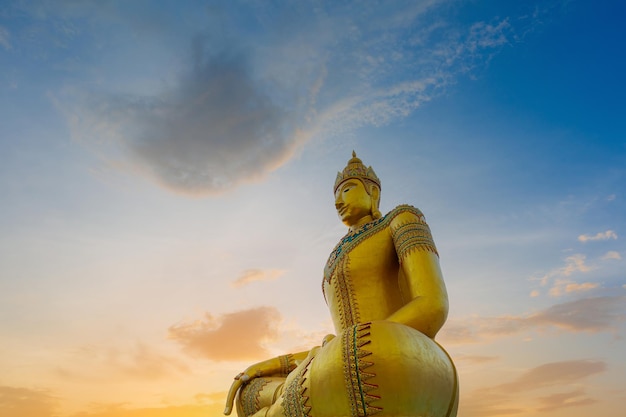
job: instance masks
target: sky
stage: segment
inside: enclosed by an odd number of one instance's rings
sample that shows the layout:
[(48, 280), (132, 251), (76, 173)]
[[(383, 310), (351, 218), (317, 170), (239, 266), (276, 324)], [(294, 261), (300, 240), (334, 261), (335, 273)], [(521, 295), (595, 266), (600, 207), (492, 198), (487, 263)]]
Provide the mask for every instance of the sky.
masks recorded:
[(626, 401), (625, 323), (626, 313), (626, 97), (625, 2), (614, 0), (533, 0), (513, 2), (471, 0), (377, 1), (20, 1), (1, 2), (0, 20), (0, 417), (212, 417), (221, 415), (232, 377), (253, 362), (318, 345), (333, 326), (321, 292), (322, 271), (329, 253), (346, 231), (333, 208), (333, 182), (355, 150), (364, 163), (373, 167), (382, 182), (381, 212), (385, 213), (401, 203), (421, 208), (433, 232), (450, 300), (449, 318), (437, 339), (453, 357), (461, 379), (460, 417), (509, 416), (547, 417), (620, 416)]

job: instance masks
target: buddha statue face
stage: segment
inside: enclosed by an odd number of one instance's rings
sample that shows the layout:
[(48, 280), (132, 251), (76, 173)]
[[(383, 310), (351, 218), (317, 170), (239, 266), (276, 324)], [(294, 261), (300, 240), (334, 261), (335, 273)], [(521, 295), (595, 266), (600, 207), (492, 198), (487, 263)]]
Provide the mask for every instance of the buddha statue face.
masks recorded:
[(367, 168), (353, 151), (352, 156), (347, 165), (341, 172), (338, 172), (334, 187), (335, 205), (341, 221), (353, 230), (362, 225), (373, 220), (382, 217), (378, 207), (380, 196), (380, 181), (371, 167)]
[(350, 227), (362, 224), (372, 220), (373, 197), (368, 191), (362, 181), (356, 178), (350, 178), (342, 183), (335, 191), (335, 206), (339, 216), (344, 224)]

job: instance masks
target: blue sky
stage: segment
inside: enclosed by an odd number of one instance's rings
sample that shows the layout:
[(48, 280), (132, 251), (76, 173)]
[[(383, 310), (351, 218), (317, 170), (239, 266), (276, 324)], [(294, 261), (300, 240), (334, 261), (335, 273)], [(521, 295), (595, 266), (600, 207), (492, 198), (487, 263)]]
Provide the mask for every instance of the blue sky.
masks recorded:
[(625, 400), (623, 352), (625, 279), (626, 108), (624, 3), (616, 1), (431, 1), (329, 2), (10, 1), (0, 6), (0, 334), (0, 414), (17, 410), (24, 416), (132, 417), (219, 415), (231, 378), (250, 362), (319, 343), (332, 326), (320, 290), (323, 262), (345, 231), (333, 208), (332, 183), (354, 150), (382, 179), (382, 212), (407, 202), (422, 209), (433, 231), (451, 301), (450, 317), (438, 339), (456, 360), (463, 384), (459, 416), (575, 416), (596, 413), (614, 417)]

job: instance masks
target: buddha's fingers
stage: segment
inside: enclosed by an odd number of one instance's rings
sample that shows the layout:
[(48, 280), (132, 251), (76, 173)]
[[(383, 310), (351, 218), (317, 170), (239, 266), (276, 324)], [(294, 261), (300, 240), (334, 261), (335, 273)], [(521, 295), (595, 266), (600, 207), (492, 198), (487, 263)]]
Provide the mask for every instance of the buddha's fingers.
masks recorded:
[(232, 384), (226, 399), (226, 404), (224, 412), (225, 415), (229, 415), (231, 414), (235, 396), (240, 387), (242, 386), (243, 382), (241, 379), (235, 379)]

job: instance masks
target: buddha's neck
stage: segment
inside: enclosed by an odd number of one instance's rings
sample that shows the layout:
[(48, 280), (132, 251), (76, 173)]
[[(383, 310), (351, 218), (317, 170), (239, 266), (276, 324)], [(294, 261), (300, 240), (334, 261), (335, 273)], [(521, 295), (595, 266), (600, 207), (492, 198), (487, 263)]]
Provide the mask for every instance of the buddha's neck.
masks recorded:
[(367, 223), (368, 223), (374, 220), (373, 219), (372, 215), (367, 215), (358, 220), (357, 223), (354, 224), (349, 227), (349, 231), (351, 232), (355, 232), (357, 230), (362, 226)]

